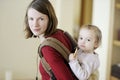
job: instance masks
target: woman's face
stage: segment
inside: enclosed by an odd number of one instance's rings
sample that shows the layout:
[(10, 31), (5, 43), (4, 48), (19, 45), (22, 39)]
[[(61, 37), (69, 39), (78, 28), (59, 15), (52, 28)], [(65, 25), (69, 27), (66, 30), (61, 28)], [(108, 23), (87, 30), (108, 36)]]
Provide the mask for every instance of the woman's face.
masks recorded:
[(31, 7), (28, 11), (27, 16), (28, 14), (28, 22), (30, 29), (35, 36), (40, 36), (38, 35), (44, 34), (45, 30), (46, 31), (48, 24), (49, 20), (47, 15), (43, 14), (32, 8)]

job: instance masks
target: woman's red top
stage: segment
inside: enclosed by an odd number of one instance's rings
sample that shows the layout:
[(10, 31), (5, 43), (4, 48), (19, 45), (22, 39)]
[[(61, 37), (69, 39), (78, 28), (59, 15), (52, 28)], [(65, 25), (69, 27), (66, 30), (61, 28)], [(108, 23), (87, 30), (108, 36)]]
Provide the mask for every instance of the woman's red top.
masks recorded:
[[(70, 70), (70, 69), (66, 64), (63, 58), (60, 54), (60, 53), (57, 52), (54, 48), (47, 46), (46, 46), (41, 49), (42, 51), (43, 56), (49, 64), (50, 65), (55, 76), (57, 80), (75, 80), (75, 77), (73, 76), (71, 71)], [(70, 51), (71, 49), (71, 45), (69, 40), (64, 34), (62, 30), (56, 30), (58, 31), (53, 34), (54, 35), (49, 36), (57, 39), (63, 43)], [(39, 67), (40, 73), (42, 77), (42, 80), (50, 80), (50, 77), (44, 69), (40, 61)]]

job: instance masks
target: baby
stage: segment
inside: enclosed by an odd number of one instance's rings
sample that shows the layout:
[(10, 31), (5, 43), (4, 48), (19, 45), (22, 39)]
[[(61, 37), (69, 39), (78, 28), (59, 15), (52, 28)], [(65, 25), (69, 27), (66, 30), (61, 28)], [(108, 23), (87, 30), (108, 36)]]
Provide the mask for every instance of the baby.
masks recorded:
[(101, 43), (102, 35), (100, 30), (97, 26), (93, 25), (83, 25), (80, 29), (79, 33), (78, 44), (78, 50), (77, 48), (74, 54), (70, 54), (69, 57), (69, 64), (72, 70), (76, 77), (80, 80), (98, 80), (98, 68), (100, 64), (98, 55), (94, 50), (98, 48), (99, 47)]

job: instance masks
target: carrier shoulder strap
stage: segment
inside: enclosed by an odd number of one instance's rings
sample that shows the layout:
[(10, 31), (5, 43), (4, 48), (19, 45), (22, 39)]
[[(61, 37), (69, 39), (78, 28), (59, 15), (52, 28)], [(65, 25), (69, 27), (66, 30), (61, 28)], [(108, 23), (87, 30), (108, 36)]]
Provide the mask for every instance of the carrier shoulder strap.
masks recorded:
[(43, 57), (41, 50), (42, 47), (45, 46), (49, 46), (53, 48), (59, 52), (64, 58), (66, 61), (69, 61), (69, 57), (70, 51), (65, 47), (63, 43), (62, 43), (58, 40), (54, 38), (50, 37), (49, 38), (45, 38), (47, 39), (41, 44), (40, 43), (39, 50), (39, 56), (42, 57)]
[(54, 73), (53, 74), (52, 70), (50, 66), (44, 58), (42, 54), (41, 49), (43, 46), (49, 46), (53, 48), (59, 52), (64, 58), (66, 61), (70, 61), (67, 59), (69, 59), (69, 55), (70, 51), (62, 44), (64, 43), (62, 43), (58, 40), (54, 38), (50, 37), (49, 38), (45, 38), (47, 39), (41, 44), (40, 45), (38, 49), (39, 56), (41, 57), (41, 62), (43, 66), (43, 67), (47, 73), (51, 76), (52, 79), (55, 78)]

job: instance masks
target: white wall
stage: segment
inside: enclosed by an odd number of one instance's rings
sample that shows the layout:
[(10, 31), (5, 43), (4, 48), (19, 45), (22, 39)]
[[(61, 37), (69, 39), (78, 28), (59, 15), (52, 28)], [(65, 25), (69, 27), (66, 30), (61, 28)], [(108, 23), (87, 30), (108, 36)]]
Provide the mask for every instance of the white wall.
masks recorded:
[(79, 25), (80, 10), (80, 6), (81, 0), (74, 0), (76, 1), (72, 0), (49, 0), (53, 3), (58, 19), (58, 28), (60, 28), (66, 31), (67, 31), (72, 35), (73, 35), (73, 31), (75, 27)]
[(113, 28), (112, 24), (110, 20), (112, 20), (111, 16), (112, 17), (111, 13), (112, 13), (111, 9), (112, 10), (111, 6), (112, 2), (111, 0), (94, 0), (93, 3), (93, 16), (92, 23), (96, 25), (101, 29), (103, 38), (102, 40), (102, 44), (100, 48), (96, 50), (99, 54), (101, 64), (99, 69), (100, 73), (100, 79), (98, 80), (110, 80), (109, 78), (110, 72), (109, 74), (110, 70), (110, 62), (111, 58), (110, 60), (111, 55), (111, 51), (112, 39), (112, 31), (113, 33), (112, 28)]

